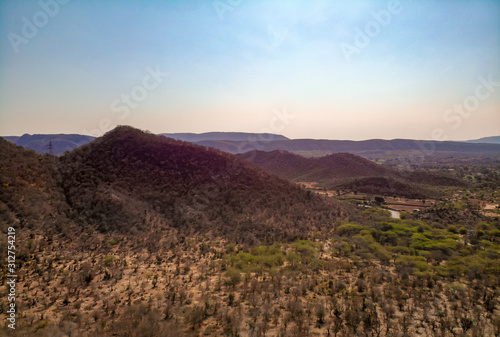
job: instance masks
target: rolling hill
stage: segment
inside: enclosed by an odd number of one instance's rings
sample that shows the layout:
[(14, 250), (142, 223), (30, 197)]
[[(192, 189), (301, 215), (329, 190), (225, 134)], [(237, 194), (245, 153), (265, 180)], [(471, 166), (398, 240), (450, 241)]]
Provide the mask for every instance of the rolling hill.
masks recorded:
[(25, 134), (20, 137), (3, 137), (7, 140), (19, 146), (23, 146), (25, 148), (34, 150), (40, 154), (49, 153), (49, 144), (52, 143), (53, 151), (53, 155), (61, 155), (67, 151), (70, 151), (95, 139), (94, 137), (90, 136), (75, 134), (35, 134), (33, 135)]
[(40, 230), (51, 228), (60, 231), (65, 227), (65, 231), (69, 229), (69, 220), (66, 215), (69, 214), (69, 209), (60, 185), (59, 165), (57, 157), (51, 156), (42, 156), (31, 150), (27, 150), (20, 146), (15, 145), (3, 139), (0, 139), (0, 208), (2, 231), (9, 226), (20, 226), (25, 230), (31, 230), (36, 228)]
[[(273, 239), (289, 240), (312, 232), (330, 228), (335, 221), (348, 216), (349, 210), (339, 204), (334, 204), (312, 194), (287, 181), (268, 174), (230, 155), (184, 142), (150, 134), (128, 127), (119, 127), (105, 135), (60, 157), (40, 156), (2, 140), (2, 151), (7, 153), (2, 158), (2, 186), (5, 205), (21, 223), (30, 224), (31, 210), (42, 215), (48, 213), (60, 216), (61, 225), (69, 220), (83, 228), (93, 228), (101, 232), (133, 233), (142, 230), (174, 228), (184, 233), (197, 232), (208, 232), (232, 238), (238, 242), (266, 242)], [(25, 206), (31, 198), (30, 207)]]
[(255, 133), (233, 132), (208, 132), (199, 134), (193, 133), (162, 133), (161, 135), (178, 140), (180, 140), (194, 143), (197, 142), (213, 140), (222, 141), (234, 141), (238, 142), (253, 141), (270, 141), (285, 140), (289, 140), (288, 138), (281, 135), (265, 133)]
[(277, 150), (272, 152), (256, 151), (251, 151), (237, 156), (252, 163), (269, 172), (294, 181), (311, 182), (317, 182), (322, 186), (328, 189), (338, 189), (385, 195), (396, 195), (414, 198), (427, 198), (439, 195), (436, 186), (465, 186), (464, 182), (457, 178), (450, 175), (419, 170), (413, 171), (398, 170), (382, 166), (359, 156), (347, 153), (337, 153), (318, 158), (307, 158), (285, 151)]
[(269, 152), (259, 151), (253, 151), (238, 155), (237, 156), (254, 164), (269, 172), (285, 177), (301, 181), (320, 181), (325, 179), (358, 177), (384, 175), (389, 170), (364, 158), (348, 153), (341, 153), (333, 154), (318, 158), (306, 158), (289, 152), (278, 150)]
[(485, 137), (478, 139), (473, 140), (469, 140), (466, 142), (473, 143), (483, 143), (496, 144), (500, 144), (500, 136), (493, 136), (491, 137)]

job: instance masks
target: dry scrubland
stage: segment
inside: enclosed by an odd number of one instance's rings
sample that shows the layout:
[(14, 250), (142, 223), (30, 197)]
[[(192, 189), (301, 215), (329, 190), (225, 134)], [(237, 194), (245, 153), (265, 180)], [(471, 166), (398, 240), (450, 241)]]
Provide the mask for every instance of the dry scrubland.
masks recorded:
[[(330, 233), (331, 239), (326, 240), (317, 232), (318, 239), (262, 246), (235, 245), (222, 239), (197, 236), (186, 237), (173, 230), (160, 237), (155, 233), (129, 236), (92, 234), (77, 243), (49, 233), (21, 235), (20, 260), (18, 335), (57, 336), (204, 336), (400, 336), (498, 336), (500, 332), (500, 317), (498, 307), (498, 277), (500, 270), (498, 263), (498, 230), (485, 223), (482, 237), (468, 242), (467, 234), (455, 234), (446, 229), (434, 229), (421, 222), (391, 219), (382, 211), (368, 210), (357, 223), (347, 223), (339, 226)], [(3, 296), (7, 288), (2, 285)]]

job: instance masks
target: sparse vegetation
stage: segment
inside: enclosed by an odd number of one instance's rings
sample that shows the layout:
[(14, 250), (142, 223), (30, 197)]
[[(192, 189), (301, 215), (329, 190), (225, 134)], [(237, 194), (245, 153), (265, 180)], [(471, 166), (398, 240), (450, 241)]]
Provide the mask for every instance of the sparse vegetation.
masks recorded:
[[(151, 142), (130, 155), (130, 143), (151, 141), (150, 135), (118, 129), (119, 142), (102, 139), (59, 160), (50, 156), (39, 156), (0, 141), (0, 208), (1, 226), (15, 226), (18, 233), (17, 259), (20, 315), (16, 335), (25, 336), (270, 336), (499, 336), (500, 330), (499, 280), (500, 274), (500, 220), (475, 214), (472, 203), (455, 199), (442, 200), (419, 215), (408, 213), (403, 220), (391, 218), (388, 211), (374, 207), (361, 210), (329, 201), (222, 154), (178, 142)], [(0, 318), (5, 319), (7, 308), (4, 302), (0, 307)], [(171, 146), (175, 149), (163, 157), (160, 153)], [(5, 295), (7, 288), (3, 279), (0, 292)], [(183, 183), (169, 183), (174, 176)], [(141, 172), (138, 177), (126, 170)], [(164, 177), (153, 183), (151, 177)]]

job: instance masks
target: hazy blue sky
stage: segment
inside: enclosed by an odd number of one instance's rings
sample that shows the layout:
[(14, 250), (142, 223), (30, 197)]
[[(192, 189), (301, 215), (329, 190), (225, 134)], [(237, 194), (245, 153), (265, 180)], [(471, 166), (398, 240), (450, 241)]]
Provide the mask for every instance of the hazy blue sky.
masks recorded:
[(321, 138), (338, 139), (403, 138), (464, 140), (500, 134), (500, 1), (425, 1), (264, 1), (236, 0), (172, 1), (48, 0), (34, 1), (4, 0), (0, 4), (0, 135), (20, 135), (24, 133), (101, 133), (118, 124), (126, 124), (156, 132), (197, 132), (216, 131), (277, 132), (292, 138)]

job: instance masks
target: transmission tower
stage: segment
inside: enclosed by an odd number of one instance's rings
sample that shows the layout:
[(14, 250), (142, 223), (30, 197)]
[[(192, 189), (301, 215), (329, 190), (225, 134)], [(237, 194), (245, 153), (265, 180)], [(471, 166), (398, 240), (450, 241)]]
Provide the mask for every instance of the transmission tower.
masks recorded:
[(50, 155), (54, 155), (54, 149), (51, 141), (49, 141), (48, 147), (48, 151)]

